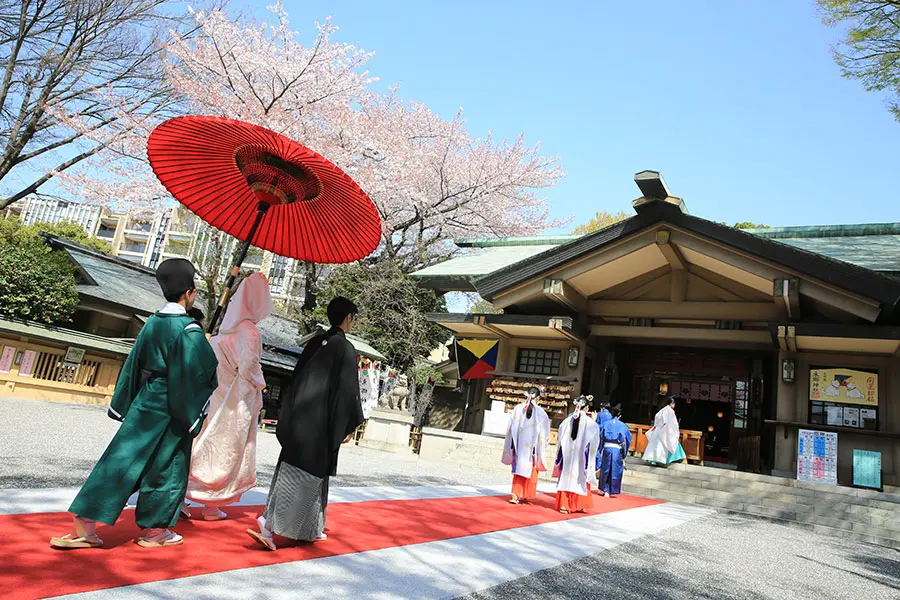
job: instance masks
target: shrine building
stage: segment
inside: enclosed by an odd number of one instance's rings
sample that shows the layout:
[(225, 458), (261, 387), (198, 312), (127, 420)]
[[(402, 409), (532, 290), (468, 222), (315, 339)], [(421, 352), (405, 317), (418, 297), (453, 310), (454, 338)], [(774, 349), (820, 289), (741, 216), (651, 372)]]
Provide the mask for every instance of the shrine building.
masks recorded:
[(477, 292), (502, 314), (433, 314), (430, 318), (453, 333), (458, 349), (496, 347), (494, 368), (462, 383), (467, 402), (464, 430), (476, 433), (494, 433), (502, 413), (521, 400), (524, 387), (538, 381), (548, 390), (544, 403), (556, 425), (571, 409), (571, 399), (582, 393), (623, 405), (623, 421), (645, 430), (667, 395), (674, 395), (688, 454), (697, 461), (726, 463), (745, 470), (796, 477), (799, 430), (837, 433), (837, 481), (845, 486), (854, 484), (854, 457), (880, 455), (883, 484), (900, 485), (900, 224), (829, 226), (739, 230), (689, 214), (684, 201), (670, 193), (660, 173), (645, 170), (634, 177), (642, 196), (633, 201), (635, 216), (589, 235), (459, 241), (456, 245), (473, 251), (413, 274), (422, 286), (442, 292)]

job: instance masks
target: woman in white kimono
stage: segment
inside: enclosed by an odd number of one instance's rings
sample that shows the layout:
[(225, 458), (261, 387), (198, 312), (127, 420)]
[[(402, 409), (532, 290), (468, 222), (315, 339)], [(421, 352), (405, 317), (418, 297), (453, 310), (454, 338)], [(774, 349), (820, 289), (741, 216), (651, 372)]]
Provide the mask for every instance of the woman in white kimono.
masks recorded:
[(501, 463), (512, 466), (513, 478), (510, 503), (515, 504), (528, 501), (536, 497), (538, 473), (546, 470), (544, 462), (544, 450), (549, 438), (550, 422), (546, 412), (536, 403), (541, 393), (540, 389), (532, 386), (526, 393), (526, 401), (514, 407), (507, 433)]
[(558, 430), (558, 449), (553, 476), (558, 478), (556, 508), (561, 513), (583, 512), (593, 506), (591, 491), (592, 484), (596, 489), (596, 477), (594, 463), (600, 439), (599, 428), (594, 420), (583, 409), (586, 402), (581, 396), (575, 403), (575, 412), (563, 421)]
[(680, 442), (680, 431), (678, 421), (674, 410), (675, 404), (675, 397), (669, 397), (668, 402), (655, 416), (653, 426), (645, 433), (648, 443), (642, 457), (644, 461), (652, 464), (664, 466), (672, 462), (686, 458)]
[[(262, 351), (262, 339), (256, 324), (275, 311), (266, 278), (262, 273), (254, 273), (242, 281), (229, 304), (217, 335), (210, 340), (219, 362), (217, 373), (219, 385), (210, 398), (209, 416), (193, 445), (187, 499), (204, 505), (203, 518), (209, 521), (222, 520), (228, 515), (218, 507), (237, 502), (244, 493), (256, 485), (256, 453), (257, 419), (262, 407), (262, 391), (266, 386), (260, 363)], [(183, 512), (189, 516), (186, 505)]]

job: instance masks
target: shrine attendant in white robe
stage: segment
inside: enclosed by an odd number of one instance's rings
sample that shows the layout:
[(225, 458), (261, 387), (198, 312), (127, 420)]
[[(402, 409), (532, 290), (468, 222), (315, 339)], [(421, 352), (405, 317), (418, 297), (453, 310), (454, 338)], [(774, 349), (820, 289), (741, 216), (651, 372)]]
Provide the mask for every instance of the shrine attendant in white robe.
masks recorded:
[(591, 491), (592, 486), (596, 488), (595, 458), (599, 444), (599, 428), (594, 420), (583, 409), (585, 402), (582, 397), (575, 402), (575, 412), (564, 420), (558, 430), (558, 450), (553, 475), (558, 478), (556, 508), (561, 513), (583, 512), (593, 506)]
[(685, 454), (680, 442), (680, 431), (678, 421), (674, 410), (676, 401), (674, 397), (669, 397), (666, 405), (655, 415), (653, 427), (646, 432), (648, 443), (642, 456), (643, 460), (649, 463), (663, 466), (675, 461), (685, 459)]
[(203, 516), (204, 520), (222, 520), (228, 515), (218, 507), (238, 502), (242, 495), (256, 485), (256, 463), (257, 419), (262, 407), (262, 391), (266, 386), (260, 363), (262, 351), (262, 338), (256, 324), (271, 314), (274, 308), (266, 277), (260, 273), (254, 273), (242, 281), (229, 304), (217, 335), (210, 340), (218, 361), (218, 386), (210, 399), (210, 414), (200, 434), (193, 444), (187, 499), (204, 505)]
[(515, 407), (512, 413), (503, 451), (502, 464), (512, 465), (513, 479), (510, 503), (517, 504), (531, 500), (536, 496), (538, 473), (546, 470), (544, 462), (544, 451), (550, 432), (550, 421), (545, 411), (536, 403), (541, 393), (538, 387), (532, 387), (526, 393), (526, 401)]

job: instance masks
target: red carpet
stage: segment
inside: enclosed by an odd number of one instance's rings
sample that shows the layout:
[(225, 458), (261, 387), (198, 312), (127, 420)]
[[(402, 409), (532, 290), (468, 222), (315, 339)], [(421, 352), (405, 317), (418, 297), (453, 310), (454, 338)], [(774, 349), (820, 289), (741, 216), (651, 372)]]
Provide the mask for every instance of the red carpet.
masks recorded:
[[(580, 517), (585, 515), (563, 515), (553, 510), (554, 495), (540, 495), (534, 504), (514, 506), (508, 504), (506, 496), (423, 500), (403, 500), (332, 504), (328, 510), (328, 542), (281, 548), (275, 553), (261, 550), (244, 531), (255, 526), (255, 519), (263, 507), (232, 507), (227, 510), (231, 518), (223, 522), (181, 521), (175, 529), (186, 538), (183, 546), (160, 549), (143, 549), (132, 542), (139, 532), (133, 521), (133, 511), (126, 511), (115, 527), (99, 527), (98, 532), (106, 546), (99, 550), (55, 550), (49, 547), (49, 538), (72, 531), (71, 515), (67, 513), (0, 515), (0, 538), (4, 541), (0, 554), (0, 588), (8, 600), (32, 599), (259, 566), (429, 542), (516, 528)], [(621, 496), (615, 499), (595, 498), (595, 507), (587, 514), (596, 514), (658, 504), (655, 500)]]

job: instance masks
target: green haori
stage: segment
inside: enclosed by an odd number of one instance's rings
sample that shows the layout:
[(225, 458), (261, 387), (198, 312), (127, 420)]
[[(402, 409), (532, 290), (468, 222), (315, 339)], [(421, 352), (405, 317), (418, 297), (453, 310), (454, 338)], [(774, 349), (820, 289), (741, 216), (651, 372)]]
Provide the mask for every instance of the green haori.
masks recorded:
[(157, 313), (148, 319), (124, 365), (110, 406), (109, 415), (123, 423), (68, 510), (74, 514), (110, 525), (115, 523), (133, 492), (139, 492), (136, 514), (137, 526), (144, 528), (170, 528), (177, 522), (179, 511), (187, 486), (192, 440), (200, 431), (205, 416), (208, 399), (216, 387), (216, 357), (201, 327), (191, 327), (193, 320), (185, 315)]

